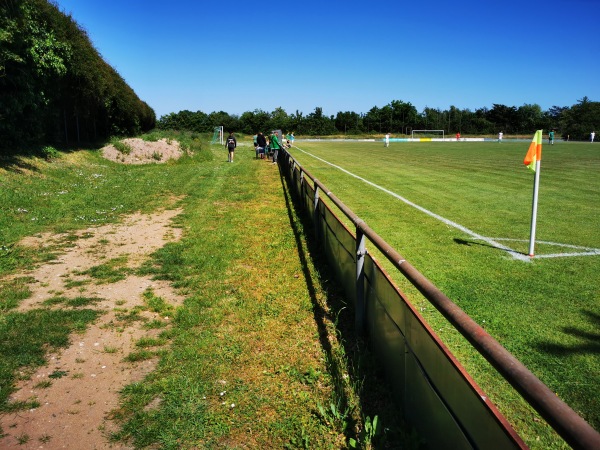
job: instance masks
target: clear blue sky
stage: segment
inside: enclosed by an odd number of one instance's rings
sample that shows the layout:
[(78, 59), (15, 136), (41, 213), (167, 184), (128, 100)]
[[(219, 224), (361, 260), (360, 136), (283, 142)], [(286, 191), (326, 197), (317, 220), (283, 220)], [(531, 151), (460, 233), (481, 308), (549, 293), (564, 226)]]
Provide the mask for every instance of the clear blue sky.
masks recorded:
[(99, 53), (159, 116), (183, 110), (210, 112), (223, 110), (233, 115), (260, 109), (270, 112), (280, 106), (290, 114), (299, 111), (307, 115), (319, 106), (327, 116), (342, 111), (366, 112), (374, 106), (382, 107), (396, 99), (411, 103), (421, 112), (425, 106), (446, 109), (453, 105), (461, 109), (491, 108), (494, 103), (515, 106), (536, 103), (546, 110), (552, 106), (571, 106), (584, 96), (600, 102), (600, 0), (412, 1), (393, 0), (247, 1), (214, 2), (191, 0), (56, 0), (56, 4), (86, 31)]

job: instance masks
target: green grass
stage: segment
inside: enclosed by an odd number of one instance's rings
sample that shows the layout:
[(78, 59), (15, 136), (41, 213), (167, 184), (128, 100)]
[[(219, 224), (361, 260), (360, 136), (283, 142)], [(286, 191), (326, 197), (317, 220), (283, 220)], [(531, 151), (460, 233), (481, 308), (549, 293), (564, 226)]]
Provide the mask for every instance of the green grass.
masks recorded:
[[(122, 427), (112, 438), (138, 447), (183, 448), (215, 448), (248, 446), (258, 448), (344, 448), (353, 438), (364, 448), (370, 448), (367, 417), (377, 416), (385, 431), (375, 439), (382, 445), (401, 446), (416, 439), (403, 429), (366, 347), (346, 331), (353, 326), (352, 315), (315, 250), (307, 247), (302, 217), (297, 214), (276, 166), (255, 160), (251, 143), (240, 140), (234, 164), (226, 164), (226, 151), (220, 146), (206, 147), (207, 136), (177, 134), (166, 137), (182, 141), (192, 154), (178, 161), (159, 165), (125, 166), (103, 160), (94, 150), (63, 154), (53, 162), (32, 158), (17, 159), (2, 166), (0, 201), (0, 248), (5, 249), (6, 258), (0, 257), (0, 275), (12, 274), (53, 257), (56, 248), (34, 252), (15, 245), (22, 237), (46, 232), (71, 232), (92, 225), (118, 221), (122, 215), (176, 205), (185, 211), (175, 221), (185, 232), (182, 240), (162, 247), (139, 271), (169, 281), (187, 297), (183, 306), (174, 308), (151, 291), (145, 293), (145, 308), (161, 315), (154, 320), (143, 319), (139, 308), (118, 311), (114, 326), (126, 321), (144, 321), (147, 328), (163, 328), (157, 340), (139, 340), (137, 350), (125, 357), (132, 362), (159, 357), (158, 368), (142, 381), (124, 388), (120, 409), (113, 414)], [(124, 262), (111, 261), (93, 269), (97, 280), (115, 280)], [(61, 299), (55, 314), (82, 314), (83, 310), (67, 310), (66, 299)], [(2, 385), (12, 386), (17, 364), (3, 374)], [(335, 405), (335, 420), (319, 411), (319, 405)], [(23, 313), (3, 312), (1, 318), (15, 317), (26, 321)], [(43, 309), (31, 313), (52, 314)], [(163, 135), (153, 133), (149, 141)]]
[[(600, 323), (600, 255), (541, 259), (524, 263), (435, 219), (390, 195), (296, 149), (293, 153), (298, 161), (503, 345), (523, 362), (547, 385), (597, 429), (600, 425), (600, 353), (598, 327)], [(533, 174), (521, 163), (528, 147), (528, 142), (480, 143), (397, 143), (386, 149), (379, 143), (308, 143), (297, 143), (300, 148), (362, 177), (483, 236), (518, 240), (502, 242), (527, 255), (531, 212)], [(551, 146), (544, 144), (538, 210), (537, 240), (600, 249), (598, 222), (600, 210), (600, 153), (595, 145), (562, 142)], [(410, 294), (425, 316), (507, 416), (516, 422), (520, 432), (552, 440), (543, 430), (537, 430), (529, 412), (525, 415), (509, 391), (440, 316), (396, 273), (396, 282)], [(535, 255), (572, 252), (573, 249), (538, 243)]]

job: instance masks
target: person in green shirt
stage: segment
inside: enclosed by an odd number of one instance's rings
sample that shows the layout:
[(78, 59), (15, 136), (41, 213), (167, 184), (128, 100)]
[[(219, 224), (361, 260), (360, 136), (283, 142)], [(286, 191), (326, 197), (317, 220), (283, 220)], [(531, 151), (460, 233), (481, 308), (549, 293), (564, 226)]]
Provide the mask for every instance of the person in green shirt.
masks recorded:
[(278, 152), (281, 147), (278, 136), (276, 132), (272, 132), (271, 136), (270, 137), (270, 145), (271, 149), (273, 152), (273, 164), (277, 163), (278, 153)]
[(554, 130), (551, 130), (549, 133), (549, 144), (553, 145), (554, 143)]

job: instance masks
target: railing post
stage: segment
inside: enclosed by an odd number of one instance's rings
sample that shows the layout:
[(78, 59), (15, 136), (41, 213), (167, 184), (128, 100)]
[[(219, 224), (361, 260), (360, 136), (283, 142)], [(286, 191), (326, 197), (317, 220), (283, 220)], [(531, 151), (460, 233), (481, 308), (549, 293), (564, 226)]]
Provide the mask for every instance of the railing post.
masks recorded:
[(314, 180), (314, 204), (313, 202), (314, 208), (313, 217), (314, 227), (315, 239), (317, 243), (320, 242), (320, 235), (319, 231), (320, 227), (319, 220), (319, 187), (316, 183), (316, 180)]
[(365, 311), (364, 288), (364, 258), (366, 254), (366, 239), (364, 234), (360, 229), (357, 222), (356, 231), (356, 294), (355, 317), (355, 327), (358, 335), (361, 336), (365, 334)]

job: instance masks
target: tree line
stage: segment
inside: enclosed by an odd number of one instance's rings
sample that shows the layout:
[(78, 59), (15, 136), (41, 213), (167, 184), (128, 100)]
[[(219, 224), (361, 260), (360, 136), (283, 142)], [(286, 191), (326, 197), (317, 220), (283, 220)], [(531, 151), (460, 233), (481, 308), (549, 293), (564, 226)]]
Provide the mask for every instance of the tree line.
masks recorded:
[(538, 104), (525, 104), (519, 107), (493, 104), (492, 108), (480, 108), (473, 111), (452, 106), (446, 110), (426, 107), (420, 112), (409, 102), (394, 100), (382, 107), (373, 106), (366, 114), (347, 111), (328, 116), (324, 114), (321, 107), (316, 107), (314, 111), (306, 115), (298, 111), (290, 114), (280, 107), (269, 113), (260, 109), (244, 113), (239, 116), (220, 111), (207, 114), (201, 111), (194, 112), (187, 110), (162, 116), (157, 123), (157, 128), (210, 132), (217, 126), (224, 126), (226, 131), (240, 132), (248, 134), (276, 129), (293, 132), (299, 135), (321, 136), (334, 135), (378, 134), (387, 133), (410, 135), (412, 130), (421, 129), (444, 129), (448, 134), (477, 135), (496, 134), (502, 130), (505, 134), (530, 134), (538, 129), (554, 130), (565, 139), (576, 140), (588, 140), (592, 130), (600, 130), (600, 102), (591, 101), (585, 97), (572, 106), (554, 106), (545, 112)]
[(0, 0), (0, 148), (6, 151), (12, 147), (40, 144), (71, 144), (83, 141), (94, 141), (114, 135), (134, 135), (154, 128), (156, 123), (155, 111), (141, 100), (124, 80), (101, 56), (92, 44), (87, 34), (71, 17), (61, 12), (56, 4), (47, 0)]

